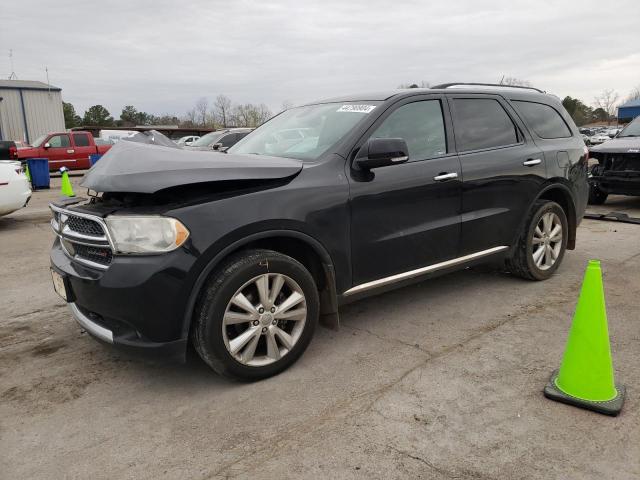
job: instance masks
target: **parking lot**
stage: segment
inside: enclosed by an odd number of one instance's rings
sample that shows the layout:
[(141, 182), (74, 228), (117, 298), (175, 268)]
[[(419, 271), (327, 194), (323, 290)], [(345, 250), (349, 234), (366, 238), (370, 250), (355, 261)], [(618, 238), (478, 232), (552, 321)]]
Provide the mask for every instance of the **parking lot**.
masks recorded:
[[(638, 225), (585, 220), (578, 230), (578, 249), (568, 253), (559, 272), (547, 282), (526, 282), (494, 268), (473, 268), (352, 304), (342, 309), (342, 328), (337, 332), (319, 328), (308, 351), (295, 366), (275, 378), (252, 384), (235, 383), (218, 377), (192, 353), (186, 365), (166, 364), (127, 356), (101, 345), (82, 332), (50, 285), (48, 251), (53, 236), (48, 224), (47, 201), (55, 197), (59, 180), (53, 179), (51, 191), (36, 192), (28, 208), (0, 220), (2, 270), (0, 274), (0, 303), (4, 309), (0, 326), (0, 477), (5, 478), (453, 478), (459, 479), (522, 478), (630, 479), (640, 477), (639, 369), (640, 247)], [(627, 386), (627, 400), (620, 416), (611, 418), (546, 400), (541, 392), (552, 370), (558, 367), (586, 263), (591, 257), (602, 260), (616, 378)], [(640, 198), (611, 197), (605, 205), (589, 211), (622, 211), (640, 217)]]

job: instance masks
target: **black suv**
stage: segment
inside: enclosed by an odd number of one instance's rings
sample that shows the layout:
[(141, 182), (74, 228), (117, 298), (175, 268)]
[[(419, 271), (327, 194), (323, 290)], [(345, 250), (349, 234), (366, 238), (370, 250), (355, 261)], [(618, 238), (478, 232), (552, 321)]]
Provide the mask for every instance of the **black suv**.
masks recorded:
[(292, 364), (307, 348), (319, 320), (337, 326), (339, 304), (430, 276), (501, 258), (516, 276), (544, 281), (558, 269), (566, 249), (575, 248), (576, 231), (587, 202), (587, 151), (577, 129), (557, 98), (534, 89), (449, 84), (430, 89), (416, 89), (341, 97), (290, 109), (276, 116), (224, 153), (190, 152), (164, 146), (119, 141), (87, 174), (82, 185), (100, 194), (74, 205), (54, 204), (52, 226), (57, 236), (50, 255), (55, 289), (69, 302), (73, 315), (83, 328), (98, 339), (120, 346), (183, 356), (190, 339), (205, 362), (222, 375), (254, 380), (276, 374)]

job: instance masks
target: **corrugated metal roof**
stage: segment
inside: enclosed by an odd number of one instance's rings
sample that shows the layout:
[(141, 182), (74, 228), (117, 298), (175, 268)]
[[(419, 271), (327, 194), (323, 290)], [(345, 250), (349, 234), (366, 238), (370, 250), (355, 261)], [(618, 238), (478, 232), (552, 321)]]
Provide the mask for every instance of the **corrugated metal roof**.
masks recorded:
[(640, 107), (640, 99), (635, 99), (637, 100), (632, 100), (624, 104), (619, 106), (618, 108), (636, 107)]
[(39, 81), (21, 80), (0, 80), (0, 89), (19, 89), (40, 90), (44, 90), (61, 91), (61, 89), (52, 85), (48, 85), (45, 83)]

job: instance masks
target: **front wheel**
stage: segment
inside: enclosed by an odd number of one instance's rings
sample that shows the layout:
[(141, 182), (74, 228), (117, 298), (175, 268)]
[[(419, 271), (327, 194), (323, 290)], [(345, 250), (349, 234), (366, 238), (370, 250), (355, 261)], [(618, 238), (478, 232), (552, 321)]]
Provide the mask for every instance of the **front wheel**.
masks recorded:
[(292, 365), (304, 352), (311, 340), (319, 318), (319, 303), (317, 287), (312, 276), (304, 266), (291, 257), (269, 250), (251, 250), (234, 255), (216, 270), (201, 294), (196, 307), (196, 317), (192, 332), (194, 346), (205, 362), (220, 374), (237, 379), (256, 380), (275, 375)]
[(563, 258), (566, 249), (568, 234), (568, 224), (565, 212), (559, 204), (546, 200), (539, 200), (533, 205), (522, 232), (515, 246), (511, 255), (507, 260), (507, 266), (512, 273), (521, 277), (532, 280), (544, 280), (550, 277), (558, 268)]

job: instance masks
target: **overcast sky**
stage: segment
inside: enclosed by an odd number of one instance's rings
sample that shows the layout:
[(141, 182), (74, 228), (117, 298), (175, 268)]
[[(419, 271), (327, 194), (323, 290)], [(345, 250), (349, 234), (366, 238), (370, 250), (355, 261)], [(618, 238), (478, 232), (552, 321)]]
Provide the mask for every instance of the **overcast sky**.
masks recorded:
[(205, 1), (65, 1), (3, 0), (0, 9), (0, 75), (5, 79), (11, 71), (7, 50), (13, 49), (14, 69), (19, 79), (44, 81), (47, 66), (51, 84), (61, 87), (64, 100), (73, 103), (80, 113), (93, 104), (104, 104), (116, 118), (127, 103), (154, 114), (175, 113), (182, 116), (202, 96), (212, 99), (222, 92), (238, 103), (265, 103), (276, 112), (284, 100), (295, 104), (350, 92), (392, 89), (403, 83), (462, 81), (498, 82), (503, 75), (526, 79), (534, 85), (563, 97), (570, 94), (592, 105), (594, 96), (608, 87), (625, 97), (634, 86), (640, 85), (640, 1), (450, 1), (446, 2), (369, 0)]

